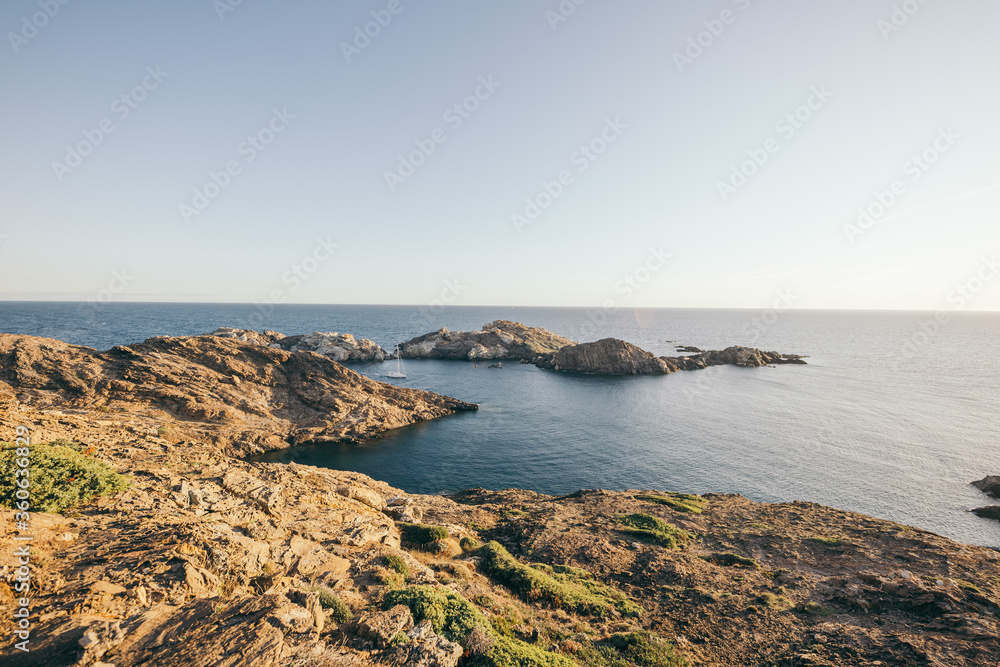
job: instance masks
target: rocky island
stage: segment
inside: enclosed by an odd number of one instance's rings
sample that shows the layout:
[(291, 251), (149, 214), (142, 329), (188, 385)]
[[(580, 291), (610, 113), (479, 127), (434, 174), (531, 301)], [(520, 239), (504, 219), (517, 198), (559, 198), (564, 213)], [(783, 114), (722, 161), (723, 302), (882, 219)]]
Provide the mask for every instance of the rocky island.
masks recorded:
[(532, 362), (538, 367), (556, 371), (605, 375), (634, 375), (667, 374), (683, 370), (697, 370), (720, 365), (733, 365), (745, 367), (759, 367), (771, 364), (805, 364), (804, 358), (797, 355), (789, 355), (736, 346), (720, 351), (700, 351), (694, 356), (658, 357), (634, 345), (618, 339), (609, 338), (591, 343), (565, 346), (556, 352), (538, 357)]
[(401, 345), (400, 350), (403, 358), (416, 359), (489, 360), (530, 360), (540, 355), (555, 351), (575, 342), (542, 328), (530, 327), (518, 322), (499, 320), (483, 325), (483, 330), (470, 332), (451, 332), (445, 328), (415, 338)]
[[(24, 593), (12, 559), (1, 563), (0, 600), (11, 611), (29, 597), (30, 652), (15, 651), (12, 612), (0, 619), (4, 667), (214, 666), (295, 667), (399, 665), (450, 667), (669, 667), (995, 665), (1000, 659), (1000, 553), (886, 521), (803, 502), (763, 504), (732, 495), (695, 495), (653, 490), (584, 490), (557, 498), (519, 490), (473, 489), (447, 497), (410, 494), (363, 475), (292, 464), (244, 462), (246, 453), (308, 440), (355, 440), (397, 426), (476, 407), (455, 399), (366, 380), (320, 353), (273, 348), (272, 343), (219, 336), (159, 338), (102, 352), (47, 339), (0, 335), (0, 441), (30, 435), (33, 512), (19, 528), (13, 511), (0, 511), (5, 543), (30, 534), (30, 590)], [(0, 448), (3, 480), (13, 480), (14, 446)], [(623, 345), (605, 343), (644, 367), (650, 359)], [(14, 487), (0, 480), (0, 502), (10, 506)]]

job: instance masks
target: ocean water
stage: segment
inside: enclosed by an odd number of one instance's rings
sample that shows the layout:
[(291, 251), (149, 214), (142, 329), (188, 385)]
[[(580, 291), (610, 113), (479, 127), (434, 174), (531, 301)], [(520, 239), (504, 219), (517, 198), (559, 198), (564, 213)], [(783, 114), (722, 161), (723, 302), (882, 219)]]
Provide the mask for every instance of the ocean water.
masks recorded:
[[(441, 493), (477, 486), (490, 488), (519, 487), (557, 495), (581, 488), (642, 489), (738, 493), (759, 501), (807, 500), (901, 522), (969, 543), (1000, 547), (1000, 522), (978, 518), (965, 510), (990, 501), (969, 482), (1000, 471), (1000, 313), (954, 313), (935, 330), (931, 313), (905, 312), (791, 311), (774, 315), (747, 310), (620, 310), (611, 314), (598, 309), (458, 307), (438, 309), (380, 306), (281, 306), (161, 304), (110, 304), (104, 305), (0, 303), (0, 332), (45, 336), (103, 349), (153, 336), (203, 333), (224, 326), (277, 330), (289, 334), (336, 330), (372, 339), (385, 347), (446, 325), (451, 330), (475, 329), (494, 319), (513, 319), (583, 341), (614, 335), (659, 354), (673, 354), (673, 341), (712, 350), (739, 344), (809, 356), (808, 365), (753, 369), (723, 367), (659, 377), (595, 377), (558, 374), (511, 362), (500, 370), (465, 362), (406, 361), (407, 379), (391, 381), (480, 403), (481, 410), (400, 429), (366, 445), (314, 445), (268, 454), (256, 460), (290, 461), (362, 472), (412, 492)], [(355, 371), (380, 380), (389, 367), (383, 364), (353, 364)]]

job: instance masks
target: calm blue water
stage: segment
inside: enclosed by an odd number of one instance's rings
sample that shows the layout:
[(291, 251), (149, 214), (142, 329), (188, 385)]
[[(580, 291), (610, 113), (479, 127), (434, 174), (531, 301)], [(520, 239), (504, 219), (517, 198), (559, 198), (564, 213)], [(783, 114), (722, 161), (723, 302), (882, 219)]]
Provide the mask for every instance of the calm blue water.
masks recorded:
[[(272, 329), (289, 334), (323, 331), (349, 332), (390, 347), (396, 342), (445, 326), (453, 330), (474, 329), (493, 319), (514, 319), (583, 341), (615, 335), (659, 354), (672, 353), (671, 340), (710, 349), (743, 344), (810, 356), (809, 365), (756, 369), (723, 367), (662, 377), (603, 378), (560, 375), (513, 363), (498, 371), (464, 362), (408, 361), (405, 386), (426, 389), (481, 403), (481, 410), (394, 431), (379, 441), (364, 446), (326, 445), (272, 453), (261, 460), (290, 461), (360, 471), (412, 492), (449, 492), (474, 486), (527, 488), (546, 493), (565, 493), (581, 488), (654, 488), (698, 492), (734, 492), (761, 501), (808, 500), (919, 526), (961, 541), (1000, 547), (1000, 525), (963, 511), (988, 500), (968, 482), (1000, 471), (1000, 355), (1000, 314), (957, 313), (935, 333), (922, 337), (920, 323), (930, 318), (928, 313), (788, 312), (770, 325), (747, 332), (754, 311), (670, 310), (622, 311), (612, 314), (583, 309), (458, 307), (434, 313), (411, 307), (353, 306), (275, 306), (266, 311), (247, 305), (114, 304), (82, 309), (76, 304), (0, 303), (0, 331), (46, 336), (103, 349), (153, 336), (203, 333), (220, 326)], [(383, 364), (359, 364), (354, 370), (382, 380)]]

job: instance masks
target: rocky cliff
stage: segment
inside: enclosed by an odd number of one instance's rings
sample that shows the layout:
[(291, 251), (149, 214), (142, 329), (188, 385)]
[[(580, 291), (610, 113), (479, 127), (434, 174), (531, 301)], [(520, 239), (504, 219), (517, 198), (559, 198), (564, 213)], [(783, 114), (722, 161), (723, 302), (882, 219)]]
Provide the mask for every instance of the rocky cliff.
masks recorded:
[(287, 351), (256, 342), (212, 335), (177, 338), (162, 337), (102, 352), (53, 340), (0, 334), (0, 391), (41, 409), (80, 409), (107, 413), (121, 410), (162, 413), (165, 426), (212, 441), (219, 450), (240, 457), (311, 441), (360, 441), (401, 426), (478, 408), (473, 404), (428, 392), (398, 387), (370, 380), (322, 355)]
[(554, 352), (536, 357), (533, 361), (538, 368), (567, 372), (607, 375), (658, 374), (667, 374), (682, 370), (696, 370), (721, 365), (733, 365), (747, 367), (758, 367), (770, 364), (806, 364), (800, 355), (789, 355), (736, 346), (719, 351), (699, 351), (696, 355), (675, 357), (658, 357), (634, 345), (618, 339), (608, 338), (596, 342), (565, 346)]
[[(321, 392), (341, 392), (342, 409), (364, 410), (356, 391), (401, 412), (447, 399), (423, 394), (391, 394), (387, 388), (365, 384), (321, 355), (287, 352), (233, 339), (157, 339), (106, 354), (49, 340), (0, 336), (0, 440), (14, 440), (18, 426), (29, 428), (33, 444), (66, 439), (86, 455), (130, 476), (128, 489), (57, 514), (31, 514), (28, 527), (18, 527), (14, 512), (0, 510), (0, 534), (9, 546), (17, 536), (31, 535), (30, 654), (15, 650), (11, 613), (0, 615), (0, 664), (11, 667), (364, 666), (613, 667), (912, 666), (982, 667), (1000, 662), (1000, 553), (882, 520), (802, 502), (765, 504), (730, 495), (697, 496), (655, 491), (582, 491), (555, 498), (526, 491), (474, 489), (447, 497), (409, 494), (362, 475), (293, 464), (250, 464), (232, 457), (238, 451), (206, 422), (181, 419), (171, 397), (209, 398), (188, 385), (216, 382), (214, 402), (259, 407), (269, 389), (289, 401), (292, 369), (324, 370), (328, 379), (307, 397), (314, 406), (328, 405)], [(17, 609), (17, 567), (8, 555), (0, 565), (0, 602), (5, 610)]]
[(529, 327), (517, 322), (498, 320), (485, 325), (482, 330), (470, 332), (451, 332), (445, 328), (410, 340), (401, 346), (401, 355), (406, 358), (422, 359), (475, 360), (530, 360), (540, 355), (550, 353), (574, 342), (542, 328)]

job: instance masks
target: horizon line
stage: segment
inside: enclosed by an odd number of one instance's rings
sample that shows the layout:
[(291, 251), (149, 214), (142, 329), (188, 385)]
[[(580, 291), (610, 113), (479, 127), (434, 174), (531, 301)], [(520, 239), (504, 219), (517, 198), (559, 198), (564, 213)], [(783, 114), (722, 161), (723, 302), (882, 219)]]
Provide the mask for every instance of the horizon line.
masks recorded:
[[(341, 307), (355, 307), (433, 308), (450, 309), (473, 308), (548, 309), (576, 309), (580, 310), (603, 309), (600, 305), (583, 306), (464, 304), (441, 305), (424, 303), (415, 304), (363, 303), (290, 303), (203, 301), (114, 301), (105, 303), (83, 300), (46, 299), (0, 299), (0, 304), (67, 304), (107, 306), (147, 305), (154, 304), (164, 305), (253, 306), (272, 308), (288, 306)], [(950, 308), (929, 309), (897, 308), (820, 308), (786, 307), (780, 312), (891, 312), (934, 313), (939, 312), (1000, 313), (1000, 309)], [(630, 308), (621, 306), (614, 310), (702, 310), (765, 311), (773, 308), (754, 306), (693, 307), (689, 306), (643, 306)]]

